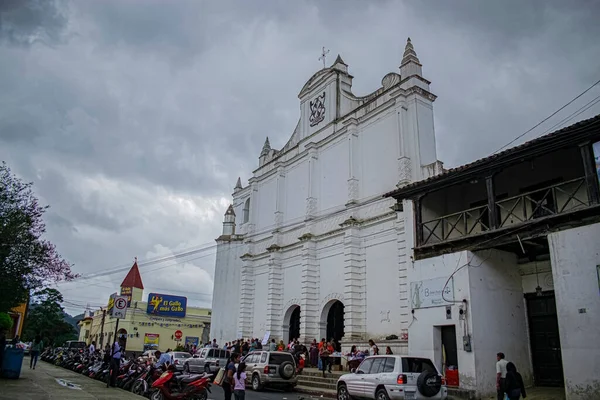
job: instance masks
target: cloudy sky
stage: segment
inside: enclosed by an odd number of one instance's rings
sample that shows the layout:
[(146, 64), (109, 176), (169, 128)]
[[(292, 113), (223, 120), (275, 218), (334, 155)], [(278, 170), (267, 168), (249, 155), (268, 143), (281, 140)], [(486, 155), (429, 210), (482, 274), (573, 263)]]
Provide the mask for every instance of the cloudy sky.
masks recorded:
[[(435, 109), (438, 156), (448, 168), (485, 156), (518, 136), (600, 79), (600, 3), (593, 1), (343, 1), (339, 0), (249, 1), (106, 0), (84, 1), (1, 0), (0, 5), (0, 155), (19, 176), (34, 183), (37, 195), (52, 208), (46, 215), (49, 237), (79, 273), (104, 275), (61, 286), (70, 312), (81, 312), (83, 304), (100, 305), (119, 284), (135, 256), (142, 261), (191, 250), (187, 257), (141, 267), (146, 289), (186, 294), (192, 304), (210, 306), (214, 268), (214, 238), (220, 234), (222, 217), (238, 175), (246, 180), (256, 165), (265, 136), (269, 136), (272, 146), (279, 149), (291, 135), (299, 115), (298, 92), (308, 78), (321, 67), (318, 58), (322, 46), (341, 54), (355, 77), (353, 91), (360, 96), (376, 90), (386, 72), (397, 71), (407, 36), (411, 38), (437, 99)], [(519, 141), (533, 138), (572, 115), (565, 125), (600, 112), (598, 103), (577, 116), (576, 111), (600, 94), (600, 84), (560, 114)]]

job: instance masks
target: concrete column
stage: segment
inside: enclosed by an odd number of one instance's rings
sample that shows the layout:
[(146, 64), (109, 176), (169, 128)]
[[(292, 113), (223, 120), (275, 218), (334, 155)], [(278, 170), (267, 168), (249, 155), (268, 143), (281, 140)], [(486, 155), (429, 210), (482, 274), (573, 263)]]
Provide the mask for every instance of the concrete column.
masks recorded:
[(313, 338), (319, 338), (319, 303), (318, 303), (320, 287), (320, 274), (318, 262), (316, 256), (316, 244), (311, 235), (307, 235), (300, 239), (303, 241), (302, 256), (302, 275), (301, 282), (302, 292), (300, 304), (300, 340), (308, 344)]
[(358, 126), (358, 121), (355, 119), (351, 119), (348, 123), (347, 127), (348, 131), (348, 164), (347, 197), (346, 207), (357, 203), (359, 199), (359, 178), (360, 154), (359, 149)]
[(267, 311), (267, 317), (266, 321), (268, 330), (270, 331), (272, 336), (282, 338), (283, 306), (283, 274), (281, 262), (281, 255), (278, 246), (274, 245), (268, 249), (270, 253), (268, 264), (269, 265), (268, 280)]
[(342, 341), (348, 341), (364, 339), (366, 332), (366, 271), (364, 251), (361, 242), (359, 227), (357, 221), (351, 217), (346, 221), (342, 225), (347, 227), (345, 232), (344, 243), (344, 278), (345, 282), (344, 307), (345, 316), (344, 314), (345, 335)]
[(405, 212), (397, 205), (395, 226), (397, 241), (397, 253), (399, 280), (399, 292), (400, 334), (400, 340), (408, 340), (408, 330), (410, 315), (410, 295), (408, 274), (409, 256), (407, 252), (407, 240), (405, 232)]
[(274, 222), (275, 226), (275, 230), (279, 230), (282, 226), (283, 222), (284, 211), (285, 203), (284, 205), (285, 197), (285, 170), (282, 166), (278, 166), (277, 170), (276, 191), (276, 206)]
[(405, 120), (404, 115), (408, 109), (404, 106), (401, 106), (397, 111), (397, 116), (396, 120), (397, 124), (397, 143), (396, 141), (397, 146), (398, 160), (397, 159), (398, 180), (397, 187), (401, 187), (408, 184), (412, 181), (412, 167), (410, 158), (408, 157), (407, 146), (405, 135), (406, 130), (404, 124)]
[(242, 262), (240, 286), (241, 287), (240, 296), (240, 303), (238, 327), (238, 334), (240, 334), (246, 338), (253, 336), (253, 316), (255, 292), (255, 281), (253, 263), (249, 254), (242, 255)]
[(317, 193), (319, 182), (320, 182), (318, 174), (318, 158), (317, 147), (311, 146), (308, 150), (309, 175), (308, 184), (308, 192), (306, 200), (306, 209), (305, 220), (309, 220), (313, 219), (316, 215), (317, 211)]

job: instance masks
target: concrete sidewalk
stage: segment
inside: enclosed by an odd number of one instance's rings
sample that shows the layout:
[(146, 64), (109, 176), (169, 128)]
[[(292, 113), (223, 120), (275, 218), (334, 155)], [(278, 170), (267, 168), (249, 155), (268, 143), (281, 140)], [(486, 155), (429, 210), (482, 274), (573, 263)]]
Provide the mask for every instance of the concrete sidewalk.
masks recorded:
[(107, 388), (104, 383), (76, 373), (72, 371), (43, 362), (39, 361), (35, 370), (29, 370), (29, 357), (25, 357), (22, 368), (20, 379), (14, 380), (0, 379), (0, 400), (46, 400), (50, 399), (73, 400), (94, 399), (139, 400), (144, 398), (116, 388)]

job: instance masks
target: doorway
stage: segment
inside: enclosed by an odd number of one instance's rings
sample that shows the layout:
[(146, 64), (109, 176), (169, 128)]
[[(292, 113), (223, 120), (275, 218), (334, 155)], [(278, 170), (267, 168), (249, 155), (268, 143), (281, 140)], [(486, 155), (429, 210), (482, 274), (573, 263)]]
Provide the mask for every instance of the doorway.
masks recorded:
[(327, 321), (326, 340), (334, 339), (339, 342), (343, 337), (345, 332), (344, 329), (345, 328), (344, 321), (344, 305), (340, 300), (336, 300), (329, 309), (327, 316)]
[(527, 294), (526, 296), (531, 351), (535, 385), (537, 386), (564, 386), (564, 378), (562, 366), (561, 349), (555, 299), (554, 292), (543, 292), (541, 296), (536, 294)]
[(297, 340), (300, 335), (300, 313), (301, 309), (298, 305), (293, 311), (290, 317), (288, 333), (288, 340)]

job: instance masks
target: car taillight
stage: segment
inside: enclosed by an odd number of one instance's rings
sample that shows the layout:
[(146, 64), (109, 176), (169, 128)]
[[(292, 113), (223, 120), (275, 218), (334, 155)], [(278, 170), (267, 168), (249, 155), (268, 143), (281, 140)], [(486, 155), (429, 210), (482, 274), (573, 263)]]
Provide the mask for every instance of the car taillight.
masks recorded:
[(397, 384), (407, 384), (407, 376), (405, 375), (399, 375), (397, 378)]
[(265, 366), (264, 369), (264, 374), (269, 374), (269, 366)]
[(446, 378), (442, 376), (441, 379), (441, 381), (442, 385), (446, 385)]

